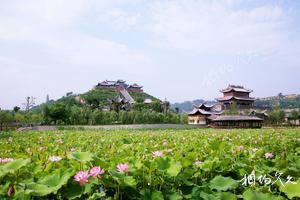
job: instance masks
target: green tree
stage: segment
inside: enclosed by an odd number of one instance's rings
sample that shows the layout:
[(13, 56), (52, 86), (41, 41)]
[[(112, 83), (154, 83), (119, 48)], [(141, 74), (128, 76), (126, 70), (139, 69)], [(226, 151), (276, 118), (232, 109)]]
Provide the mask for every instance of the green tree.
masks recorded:
[(30, 123), (34, 125), (41, 124), (43, 119), (41, 114), (32, 114), (30, 117)]
[(133, 104), (132, 110), (139, 111), (141, 111), (146, 108), (146, 105), (142, 102), (135, 102), (137, 103)]
[(67, 119), (69, 115), (69, 114), (66, 108), (65, 104), (61, 103), (56, 103), (51, 106), (50, 107), (50, 114), (49, 112), (50, 116), (52, 122), (53, 120), (54, 124), (58, 124), (64, 122), (62, 123), (66, 123)]
[(120, 111), (119, 114), (119, 122), (122, 124), (129, 124), (128, 121), (128, 113), (130, 112), (124, 111)]
[(180, 117), (180, 123), (183, 124), (187, 124), (188, 122), (188, 115), (186, 114), (181, 114)]
[(290, 118), (288, 119), (295, 120), (299, 119), (299, 112), (297, 110), (293, 110), (290, 115), (289, 117)]
[(151, 109), (156, 112), (163, 112), (163, 107), (160, 101), (153, 101), (150, 106), (151, 106)]
[(26, 123), (25, 117), (24, 114), (23, 114), (19, 112), (15, 114), (15, 121), (18, 123), (22, 124), (23, 127)]
[(133, 123), (136, 124), (140, 124), (144, 121), (143, 116), (144, 115), (140, 112), (134, 111), (133, 118)]
[(50, 106), (47, 105), (49, 104), (45, 104), (42, 108), (42, 112), (43, 122), (46, 124), (51, 124), (51, 119)]
[(229, 105), (229, 107), (225, 110), (224, 114), (229, 115), (235, 115), (239, 114), (239, 110), (236, 102), (233, 102), (233, 103)]
[(98, 109), (97, 109), (93, 111), (91, 115), (92, 123), (93, 124), (95, 125), (99, 125), (104, 124), (103, 115), (103, 113)]
[(297, 110), (293, 110), (288, 117), (289, 120), (288, 121), (290, 125), (295, 125), (296, 124), (296, 120), (300, 119), (300, 116), (298, 111)]
[(284, 110), (283, 110), (278, 107), (275, 108), (277, 109), (275, 109), (269, 113), (269, 122), (272, 124), (279, 125), (283, 123), (285, 119), (285, 115)]
[(144, 98), (140, 97), (138, 97), (135, 99), (136, 103), (144, 103)]
[(109, 114), (109, 123), (112, 124), (118, 123), (118, 113), (114, 111), (108, 112)]
[(69, 119), (68, 120), (69, 124), (76, 125), (83, 124), (82, 113), (83, 112), (81, 107), (76, 106), (72, 106), (70, 109)]
[(16, 106), (13, 108), (13, 110), (16, 114), (20, 109), (20, 107)]
[(11, 123), (12, 123), (14, 119), (12, 114), (10, 112), (6, 111), (1, 111), (0, 109), (0, 131), (2, 131), (4, 126), (6, 126), (6, 127)]

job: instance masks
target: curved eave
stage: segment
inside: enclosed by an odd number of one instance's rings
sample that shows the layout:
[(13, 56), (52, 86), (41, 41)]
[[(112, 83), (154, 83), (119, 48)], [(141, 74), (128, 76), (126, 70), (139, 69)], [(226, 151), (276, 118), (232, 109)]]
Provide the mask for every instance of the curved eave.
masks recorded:
[(224, 116), (220, 116), (212, 120), (213, 122), (217, 122), (234, 121), (263, 121), (263, 119), (253, 116), (247, 116), (231, 115), (222, 115)]
[(216, 100), (220, 102), (223, 102), (233, 100), (231, 99), (246, 101), (255, 101), (255, 98), (243, 98), (235, 97), (231, 97), (226, 99), (222, 98), (217, 98)]
[(233, 91), (231, 90), (238, 92), (248, 93), (252, 93), (254, 91), (252, 90), (247, 89), (243, 89), (229, 88), (231, 89), (226, 89), (220, 90), (221, 93), (225, 93)]

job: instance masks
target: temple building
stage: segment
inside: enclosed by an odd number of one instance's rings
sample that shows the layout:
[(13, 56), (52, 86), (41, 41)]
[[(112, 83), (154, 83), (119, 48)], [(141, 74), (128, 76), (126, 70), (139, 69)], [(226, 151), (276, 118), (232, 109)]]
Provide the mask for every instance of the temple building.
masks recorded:
[(254, 91), (253, 90), (247, 89), (242, 86), (232, 85), (230, 85), (225, 89), (219, 91), (223, 93), (223, 97), (215, 99), (222, 104), (223, 109), (229, 108), (228, 107), (235, 102), (239, 109), (250, 109), (252, 108), (254, 104), (255, 98), (250, 97), (250, 93)]
[(128, 92), (143, 92), (143, 88), (142, 90), (143, 86), (137, 85), (136, 83), (132, 85), (129, 85), (127, 88)]
[(126, 89), (129, 92), (143, 92), (143, 86), (141, 86), (135, 83), (135, 84), (130, 85), (125, 82), (127, 81), (122, 80), (112, 81), (108, 80), (98, 83), (95, 87), (95, 88), (108, 89), (114, 89), (119, 92), (122, 90)]
[(211, 127), (218, 128), (260, 128), (262, 127), (263, 119), (260, 118), (255, 116), (236, 115), (221, 115), (211, 120), (210, 125)]
[(188, 124), (199, 125), (207, 125), (209, 124), (211, 119), (216, 117), (222, 114), (221, 108), (219, 104), (212, 105), (202, 104), (198, 106), (194, 106), (194, 109), (190, 112), (188, 114)]
[(121, 86), (122, 87), (126, 87), (124, 88), (128, 87), (128, 86), (125, 81), (121, 80), (114, 81), (106, 80), (104, 81), (103, 81), (97, 84), (96, 87), (96, 88), (111, 89), (115, 89)]
[(199, 106), (194, 106), (193, 110), (188, 113), (188, 124), (199, 125), (208, 125), (209, 127), (222, 128), (261, 128), (264, 120), (264, 116), (256, 116), (258, 113), (252, 112), (248, 115), (242, 114), (245, 110), (238, 115), (223, 115), (223, 111), (231, 105), (236, 104), (239, 110), (244, 109), (252, 109), (255, 99), (249, 96), (252, 90), (243, 88), (243, 86), (229, 85), (227, 88), (219, 91), (223, 93), (223, 97), (216, 99), (219, 103), (212, 105), (202, 104)]

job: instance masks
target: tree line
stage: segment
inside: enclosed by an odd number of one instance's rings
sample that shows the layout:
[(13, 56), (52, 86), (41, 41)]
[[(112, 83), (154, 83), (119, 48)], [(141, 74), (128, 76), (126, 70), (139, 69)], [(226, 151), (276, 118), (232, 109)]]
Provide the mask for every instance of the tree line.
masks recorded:
[(11, 111), (6, 111), (0, 110), (0, 130), (6, 129), (10, 127), (44, 125), (101, 125), (124, 124), (144, 124), (167, 123), (173, 123), (175, 124), (187, 122), (187, 116), (184, 114), (178, 114), (170, 110), (165, 110), (161, 108), (155, 103), (152, 105), (145, 105), (144, 107), (140, 104), (136, 104), (134, 108), (129, 111), (123, 110), (118, 110), (104, 111), (87, 106), (67, 105), (61, 102), (57, 102), (52, 104), (45, 104), (38, 110), (33, 109), (28, 111), (22, 111), (18, 109), (15, 109)]
[(148, 109), (143, 109), (139, 107), (138, 109), (133, 109), (129, 111), (123, 110), (119, 110), (103, 111), (99, 109), (93, 109), (89, 107), (67, 106), (61, 103), (57, 103), (52, 105), (45, 105), (42, 110), (43, 124), (62, 125), (98, 125), (121, 124), (143, 124), (166, 123), (187, 123), (187, 116), (183, 114), (178, 114), (171, 111), (163, 112), (157, 112), (156, 110)]

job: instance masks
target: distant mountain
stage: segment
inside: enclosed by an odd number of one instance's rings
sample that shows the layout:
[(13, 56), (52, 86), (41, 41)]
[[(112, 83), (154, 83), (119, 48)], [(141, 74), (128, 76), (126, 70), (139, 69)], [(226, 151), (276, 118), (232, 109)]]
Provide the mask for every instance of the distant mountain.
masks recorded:
[(188, 112), (192, 110), (194, 105), (198, 105), (197, 106), (204, 103), (211, 104), (216, 103), (216, 101), (210, 101), (212, 100), (207, 101), (202, 99), (196, 99), (198, 100), (189, 101), (185, 101), (181, 103), (177, 103), (171, 104), (171, 108), (175, 110), (177, 107), (179, 110), (179, 112)]

